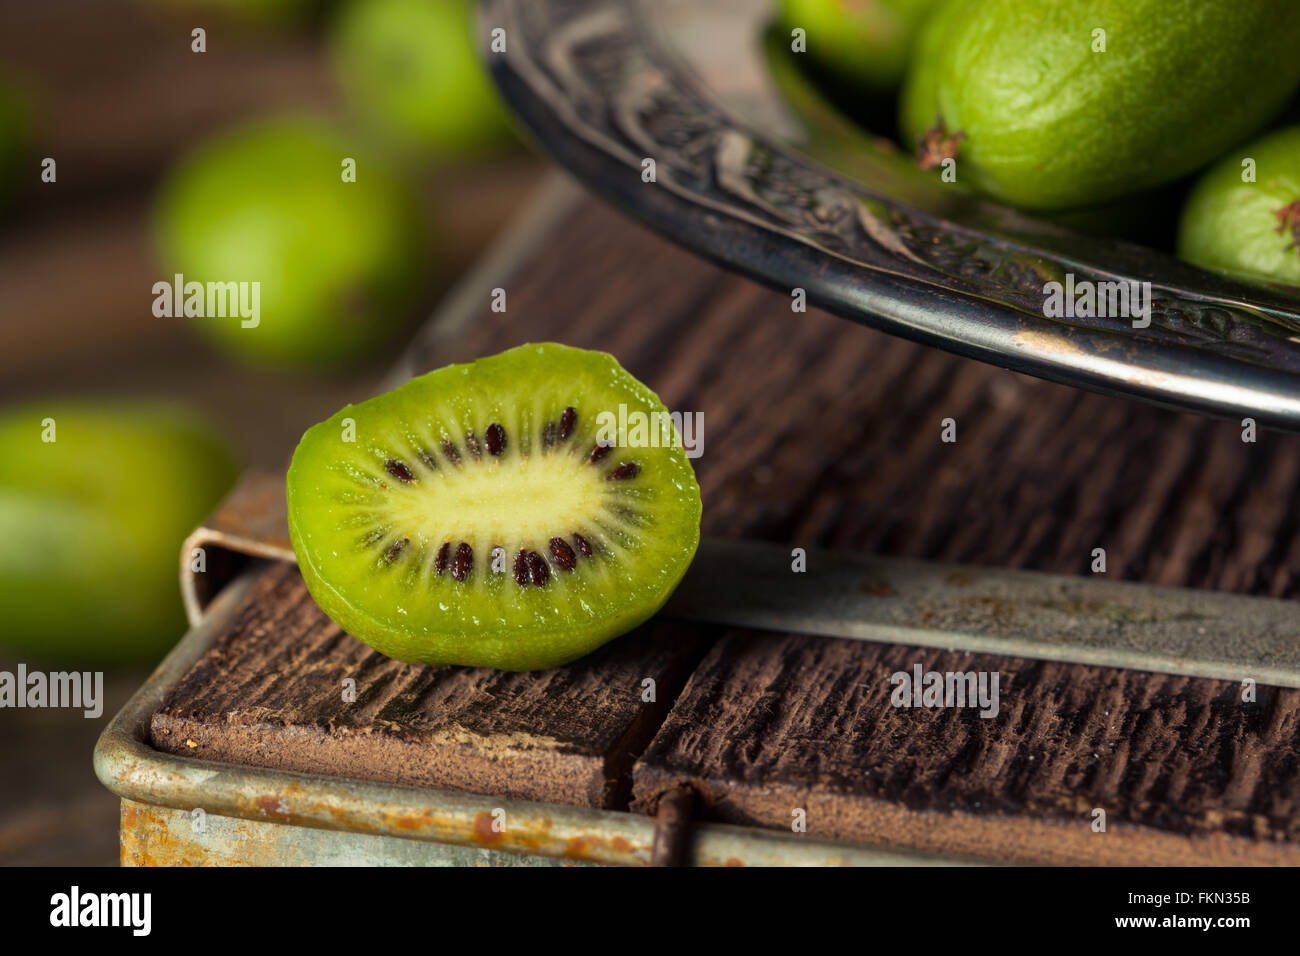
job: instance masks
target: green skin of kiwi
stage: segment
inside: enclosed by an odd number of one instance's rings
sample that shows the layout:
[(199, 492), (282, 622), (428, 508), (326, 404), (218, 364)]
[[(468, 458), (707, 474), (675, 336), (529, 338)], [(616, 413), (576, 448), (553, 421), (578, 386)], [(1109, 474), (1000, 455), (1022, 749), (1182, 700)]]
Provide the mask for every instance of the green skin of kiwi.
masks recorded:
[[(587, 464), (602, 412), (667, 413), (657, 396), (605, 354), (548, 343), (522, 346), (476, 362), (442, 368), (358, 405), (350, 405), (307, 431), (294, 454), (287, 480), (289, 530), (302, 574), (315, 601), (338, 625), (384, 654), (402, 661), (529, 670), (566, 664), (642, 623), (663, 605), (684, 575), (698, 545), (702, 501), (692, 468), (679, 441), (662, 447), (615, 447), (599, 464)], [(627, 539), (605, 529), (555, 527), (543, 532), (564, 536), (575, 531), (595, 539), (596, 556), (579, 558), (574, 572), (552, 567), (549, 585), (519, 588), (509, 567), (519, 544), (530, 544), (544, 552), (545, 541), (492, 540), (507, 550), (506, 572), (491, 573), (489, 545), (475, 547), (474, 568), (465, 583), (434, 573), (431, 558), (445, 538), (457, 547), (457, 512), (439, 513), (441, 471), (452, 469), (499, 469), (474, 506), (483, 520), (495, 520), (527, 493), (526, 469), (545, 469), (552, 453), (563, 482), (571, 472), (578, 495), (570, 499), (567, 486), (529, 513), (560, 514), (576, 500), (586, 516), (606, 501), (629, 503), (641, 515)], [(554, 452), (540, 454), (540, 430), (571, 405), (579, 410), (574, 434)], [(492, 423), (505, 425), (506, 453), (472, 460), (463, 437), (468, 431), (483, 437)], [(404, 564), (386, 564), (382, 557), (389, 543), (405, 536), (413, 542), (403, 554)], [(400, 495), (417, 495), (419, 517), (392, 520)], [(642, 469), (631, 482), (604, 479), (612, 468), (635, 460)], [(403, 484), (385, 470), (390, 457), (409, 464), (417, 479)], [(447, 436), (458, 446), (464, 465), (453, 465), (437, 450)], [(417, 462), (430, 448), (440, 464), (427, 472)], [(365, 541), (370, 530), (391, 521), (383, 541)], [(418, 522), (427, 516), (433, 529), (424, 535)], [(355, 441), (344, 440), (350, 419)]]
[[(1197, 265), (1255, 282), (1274, 282), (1300, 287), (1300, 251), (1289, 227), (1278, 231), (1278, 211), (1300, 201), (1300, 126), (1292, 126), (1271, 133), (1227, 155), (1200, 178), (1189, 197), (1180, 222), (1178, 252), (1181, 257)], [(1243, 182), (1243, 159), (1255, 160), (1255, 182)]]
[[(0, 415), (0, 605), (5, 611), (0, 641), (7, 649), (38, 661), (69, 662), (79, 666), (152, 662), (183, 633), (185, 623), (178, 583), (181, 543), (234, 483), (238, 467), (227, 445), (207, 424), (181, 409), (152, 403), (64, 401), (15, 406)], [(46, 418), (54, 419), (54, 442), (42, 441)]]
[(787, 35), (795, 28), (804, 28), (807, 39), (807, 54), (844, 79), (874, 92), (893, 89), (902, 80), (912, 42), (937, 0), (780, 0), (780, 22)]
[[(1100, 203), (1175, 180), (1225, 152), (1277, 115), (1300, 79), (1300, 4), (1282, 0), (1209, 0), (1173, 5), (1161, 0), (946, 0), (924, 29), (905, 81), (901, 108), (904, 141), (910, 144), (940, 119), (946, 131), (964, 133), (957, 160), (958, 176), (991, 196), (1028, 209), (1064, 209)], [(1106, 52), (1093, 52), (1093, 30), (1106, 30)]]
[(475, 48), (471, 17), (473, 4), (468, 0), (369, 0), (344, 5), (331, 32), (331, 45), (337, 73), (350, 99), (396, 141), (405, 146), (451, 158), (480, 153), (508, 142), (511, 138), (505, 112)]
[[(312, 119), (284, 116), (237, 129), (207, 143), (183, 161), (164, 186), (158, 207), (157, 235), (166, 278), (178, 273), (188, 282), (260, 282), (259, 324), (246, 328), (238, 316), (190, 318), (199, 330), (231, 355), (257, 364), (288, 369), (315, 369), (341, 365), (376, 349), (412, 320), (428, 256), (415, 196), (359, 143)], [(343, 181), (343, 159), (356, 160), (356, 182)]]

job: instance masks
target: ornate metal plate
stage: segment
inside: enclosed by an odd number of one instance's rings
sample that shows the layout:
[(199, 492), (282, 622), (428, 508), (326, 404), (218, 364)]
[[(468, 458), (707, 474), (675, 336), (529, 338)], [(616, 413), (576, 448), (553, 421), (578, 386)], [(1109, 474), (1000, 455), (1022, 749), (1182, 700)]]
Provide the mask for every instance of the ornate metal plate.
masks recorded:
[[(684, 247), (782, 290), (805, 289), (808, 301), (854, 321), (1015, 370), (1089, 389), (1143, 399), (1175, 408), (1300, 431), (1300, 296), (1285, 287), (1257, 288), (1219, 277), (1142, 246), (1086, 236), (961, 192), (920, 171), (888, 142), (857, 132), (782, 71), (765, 33), (771, 5), (763, 0), (484, 0), (479, 21), (486, 43), (493, 29), (505, 28), (506, 52), (486, 55), (496, 81), (517, 116), (549, 152), (588, 186)], [(1044, 285), (1073, 283), (1150, 282), (1149, 326), (1128, 316), (1048, 318)], [(644, 160), (654, 159), (654, 182), (643, 179)], [(794, 310), (772, 321), (800, 321)]]

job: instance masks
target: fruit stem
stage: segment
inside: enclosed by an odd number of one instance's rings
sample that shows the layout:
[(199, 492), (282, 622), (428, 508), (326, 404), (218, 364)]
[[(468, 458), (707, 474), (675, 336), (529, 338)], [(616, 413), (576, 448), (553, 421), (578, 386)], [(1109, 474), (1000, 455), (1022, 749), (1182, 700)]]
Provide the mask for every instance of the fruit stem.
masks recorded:
[(959, 130), (949, 135), (942, 117), (936, 117), (934, 125), (917, 137), (917, 164), (922, 171), (937, 168), (946, 160), (956, 158), (962, 141), (967, 134)]
[(1300, 199), (1297, 199), (1275, 211), (1275, 217), (1277, 221), (1276, 232), (1281, 234), (1289, 230), (1291, 235), (1291, 241), (1283, 251), (1290, 251), (1300, 245)]

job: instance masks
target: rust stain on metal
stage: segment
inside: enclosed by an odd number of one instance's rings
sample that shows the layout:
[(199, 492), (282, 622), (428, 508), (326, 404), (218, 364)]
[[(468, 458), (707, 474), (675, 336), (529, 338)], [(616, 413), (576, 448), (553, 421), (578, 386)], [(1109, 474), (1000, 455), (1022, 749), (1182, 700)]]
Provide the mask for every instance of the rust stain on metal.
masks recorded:
[(179, 840), (168, 825), (167, 817), (172, 811), (162, 810), (123, 799), (121, 814), (120, 847), (120, 863), (125, 866), (151, 867), (200, 865), (205, 862), (202, 849), (192, 842)]
[(284, 798), (272, 795), (258, 797), (255, 802), (257, 807), (265, 814), (288, 819), (290, 815), (285, 802)]
[[(463, 823), (452, 820), (430, 809), (415, 813), (391, 813), (380, 810), (379, 817), (350, 813), (329, 803), (315, 803), (308, 806), (294, 800), (292, 806), (300, 817), (311, 818), (328, 815), (350, 832), (389, 834), (397, 830), (417, 837), (438, 831), (447, 834), (462, 833), (471, 843), (490, 848), (508, 848), (516, 852), (553, 853), (556, 841), (563, 838), (556, 835), (553, 822), (547, 816), (520, 824), (517, 817), (507, 817), (508, 827), (502, 830), (494, 829), (495, 819), (490, 811), (482, 811)], [(636, 857), (638, 853), (635, 843), (620, 835), (607, 838), (595, 833), (581, 833), (567, 839), (563, 846), (563, 857), (579, 860), (607, 860), (613, 854)], [(254, 803), (264, 813), (277, 813), (281, 819), (289, 819), (279, 796), (258, 798)]]
[(400, 814), (389, 817), (389, 823), (397, 829), (412, 831), (420, 831), (426, 828), (433, 820), (432, 815), (428, 810), (421, 814)]
[(366, 819), (333, 804), (328, 802), (316, 804), (316, 809), (331, 816), (346, 829), (362, 832), (382, 832), (382, 827), (376, 825)]
[(570, 838), (566, 846), (566, 856), (573, 858), (583, 858), (588, 854), (591, 846), (596, 841), (589, 837), (583, 836)]
[(505, 837), (504, 832), (493, 829), (494, 819), (490, 812), (484, 811), (475, 815), (473, 823), (473, 831), (475, 839), (480, 843), (490, 846), (504, 842)]
[(636, 855), (636, 849), (630, 841), (621, 836), (614, 836), (608, 839), (595, 834), (583, 834), (568, 839), (564, 855), (568, 858), (578, 860), (603, 860), (609, 857), (608, 851), (625, 855)]

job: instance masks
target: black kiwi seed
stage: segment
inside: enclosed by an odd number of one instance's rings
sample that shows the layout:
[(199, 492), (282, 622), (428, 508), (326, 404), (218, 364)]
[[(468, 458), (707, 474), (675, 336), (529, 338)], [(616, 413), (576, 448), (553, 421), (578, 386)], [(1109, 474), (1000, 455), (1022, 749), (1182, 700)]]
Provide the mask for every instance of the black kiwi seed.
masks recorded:
[(385, 463), (386, 470), (394, 477), (399, 479), (404, 482), (409, 483), (414, 481), (415, 477), (408, 466), (402, 461), (395, 459), (388, 459)]
[(485, 437), (487, 449), (490, 455), (495, 456), (501, 455), (505, 449), (507, 443), (506, 434), (503, 426), (498, 423), (493, 423), (486, 428)]
[(553, 537), (549, 543), (551, 553), (557, 566), (566, 571), (572, 571), (576, 566), (576, 555), (571, 546), (560, 537)]
[(518, 553), (514, 562), (513, 572), (516, 582), (522, 586), (526, 586), (529, 584), (528, 561), (528, 552), (521, 549)]
[(606, 475), (606, 480), (626, 480), (634, 477), (640, 472), (640, 465), (634, 462), (627, 462), (622, 464)]
[(427, 450), (421, 450), (419, 453), (419, 457), (424, 464), (431, 469), (437, 469), (437, 461), (433, 454)]
[(530, 552), (528, 560), (532, 583), (537, 586), (544, 586), (549, 580), (550, 575), (549, 568), (543, 558), (536, 552)]
[(437, 554), (435, 562), (435, 571), (440, 575), (446, 571), (448, 565), (450, 552), (450, 542), (444, 542)]
[(600, 461), (609, 453), (611, 446), (604, 444), (597, 444), (593, 449), (589, 458), (589, 461), (594, 463)]
[(452, 576), (457, 582), (464, 582), (468, 577), (473, 565), (473, 554), (472, 547), (467, 543), (461, 542), (457, 548), (451, 570)]
[(461, 460), (460, 454), (455, 445), (448, 439), (444, 439), (441, 446), (444, 454), (453, 464), (459, 464)]
[(472, 430), (466, 433), (466, 447), (475, 459), (481, 458), (481, 447), (478, 439)]
[(557, 443), (558, 437), (558, 428), (554, 422), (549, 422), (543, 427), (542, 436), (543, 447), (550, 447)]
[(409, 537), (404, 537), (390, 545), (385, 551), (384, 556), (385, 563), (390, 564), (394, 562), (406, 547), (409, 543)]
[(574, 541), (577, 546), (579, 551), (585, 556), (591, 556), (593, 553), (593, 549), (587, 540), (580, 534), (575, 532), (573, 535)]
[(563, 411), (560, 421), (559, 439), (565, 440), (571, 435), (576, 422), (577, 416), (576, 409), (570, 406)]

